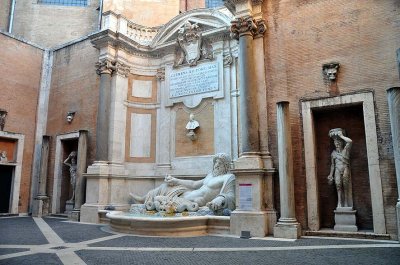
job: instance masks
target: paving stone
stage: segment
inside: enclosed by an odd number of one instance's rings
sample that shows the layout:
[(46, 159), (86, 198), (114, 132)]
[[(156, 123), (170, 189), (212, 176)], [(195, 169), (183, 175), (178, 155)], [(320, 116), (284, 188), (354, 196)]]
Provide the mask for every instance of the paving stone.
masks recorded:
[(27, 251), (30, 249), (20, 248), (0, 248), (0, 255), (5, 255), (15, 253)]
[(40, 231), (33, 219), (30, 217), (16, 217), (14, 218), (0, 218), (0, 245), (8, 244), (9, 245), (36, 245), (47, 244), (48, 242)]
[(188, 247), (199, 248), (221, 248), (228, 247), (232, 248), (249, 247), (275, 247), (304, 246), (335, 245), (360, 244), (364, 244), (379, 243), (377, 242), (368, 241), (346, 240), (324, 239), (305, 238), (294, 241), (258, 240), (259, 239), (244, 239), (228, 237), (209, 236), (197, 237), (177, 238), (155, 237), (126, 236), (119, 238), (90, 244), (91, 247), (144, 247), (161, 247), (184, 248)]
[(332, 264), (389, 264), (398, 265), (400, 258), (400, 248), (386, 248), (384, 249), (334, 249), (312, 250), (267, 251), (254, 251), (228, 252), (157, 252), (123, 251), (103, 251), (83, 250), (75, 252), (89, 265), (102, 264), (106, 265), (125, 264), (149, 264), (153, 265), (158, 264), (162, 265), (169, 264), (189, 264), (193, 265), (200, 264), (238, 265), (247, 264), (275, 264), (279, 265), (292, 264), (307, 264), (311, 265)]
[(59, 235), (61, 239), (68, 243), (73, 243), (85, 241), (112, 235), (111, 233), (108, 233), (101, 230), (102, 225), (94, 225), (82, 224), (78, 223), (66, 222), (66, 219), (52, 218), (43, 218), (50, 227)]
[(0, 265), (30, 265), (56, 265), (63, 264), (57, 256), (56, 254), (50, 253), (39, 253), (41, 254), (37, 254), (22, 256), (18, 257), (4, 260), (0, 260)]

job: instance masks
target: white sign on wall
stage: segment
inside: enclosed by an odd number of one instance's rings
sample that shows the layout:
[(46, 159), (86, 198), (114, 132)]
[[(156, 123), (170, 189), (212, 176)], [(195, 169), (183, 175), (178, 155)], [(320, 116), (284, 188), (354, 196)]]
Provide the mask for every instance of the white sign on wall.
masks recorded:
[(170, 84), (170, 98), (174, 98), (179, 97), (197, 94), (215, 91), (217, 91), (219, 87), (218, 79), (218, 66), (217, 62), (211, 62), (198, 65), (194, 67), (176, 70), (172, 70), (169, 77), (170, 81), (169, 86)]
[(239, 184), (239, 209), (242, 210), (252, 210), (252, 184)]

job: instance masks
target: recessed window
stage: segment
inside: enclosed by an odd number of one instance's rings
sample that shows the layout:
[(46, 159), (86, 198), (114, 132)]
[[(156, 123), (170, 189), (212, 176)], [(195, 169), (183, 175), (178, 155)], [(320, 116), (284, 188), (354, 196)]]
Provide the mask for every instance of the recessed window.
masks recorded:
[(88, 0), (38, 0), (38, 4), (56, 5), (73, 6), (87, 6), (88, 4)]
[(206, 7), (209, 8), (213, 8), (221, 6), (223, 6), (223, 0), (206, 0)]

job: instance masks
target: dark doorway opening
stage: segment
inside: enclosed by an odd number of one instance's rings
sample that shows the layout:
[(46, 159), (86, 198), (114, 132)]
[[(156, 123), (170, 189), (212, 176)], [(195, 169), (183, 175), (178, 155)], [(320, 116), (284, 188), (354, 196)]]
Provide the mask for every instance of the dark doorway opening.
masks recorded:
[(10, 207), (11, 187), (12, 183), (13, 171), (14, 167), (10, 166), (0, 165), (0, 213), (9, 213), (10, 211)]

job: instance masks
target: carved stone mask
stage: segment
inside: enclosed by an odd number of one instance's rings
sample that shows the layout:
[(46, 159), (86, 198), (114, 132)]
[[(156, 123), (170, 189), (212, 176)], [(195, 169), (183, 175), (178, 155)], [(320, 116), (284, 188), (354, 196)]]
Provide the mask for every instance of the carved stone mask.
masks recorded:
[(331, 62), (333, 63), (329, 63), (325, 64), (322, 66), (324, 75), (326, 76), (328, 80), (332, 81), (336, 80), (338, 72), (338, 70), (340, 66), (340, 64), (335, 62)]

